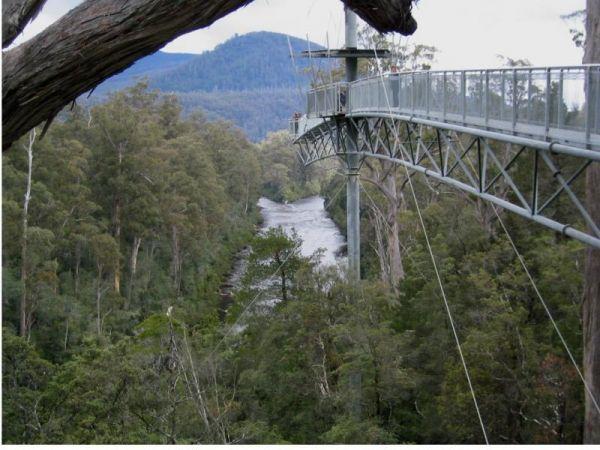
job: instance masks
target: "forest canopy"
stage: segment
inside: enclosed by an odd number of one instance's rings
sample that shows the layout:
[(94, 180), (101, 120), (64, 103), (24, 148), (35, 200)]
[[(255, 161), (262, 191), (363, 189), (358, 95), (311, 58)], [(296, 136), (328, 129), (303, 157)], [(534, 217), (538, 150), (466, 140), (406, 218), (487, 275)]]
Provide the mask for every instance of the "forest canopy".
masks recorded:
[[(178, 101), (139, 84), (88, 110), (76, 107), (53, 125), (43, 140), (27, 135), (3, 159), (3, 443), (479, 443), (482, 439), (416, 215), (402, 196), (396, 212), (402, 241), (402, 278), (396, 283), (390, 276), (392, 267), (380, 258), (382, 249), (390, 248), (380, 210), (391, 205), (375, 185), (366, 184), (363, 211), (363, 281), (359, 289), (345, 281), (341, 273), (320, 268), (318, 260), (297, 255), (298, 239), (273, 232), (254, 236), (260, 217), (255, 203), (261, 194), (282, 202), (317, 194), (325, 196), (331, 216), (345, 229), (343, 179), (333, 163), (307, 169), (300, 164), (284, 132), (272, 134), (261, 144), (251, 144), (238, 129), (225, 122), (210, 122), (198, 114), (183, 119)], [(483, 204), (455, 192), (433, 191), (424, 180), (415, 180), (427, 227), (457, 323), (490, 439), (499, 443), (580, 443), (584, 401), (579, 381), (507, 241)], [(576, 357), (581, 355), (580, 313), (582, 246), (508, 215), (506, 219)], [(235, 261), (249, 242), (248, 269), (238, 292), (222, 289)], [(275, 290), (282, 301), (273, 308), (253, 308), (254, 302), (266, 290)], [(32, 154), (30, 195), (26, 211), (24, 201)], [(377, 165), (365, 166), (364, 177), (377, 176)]]

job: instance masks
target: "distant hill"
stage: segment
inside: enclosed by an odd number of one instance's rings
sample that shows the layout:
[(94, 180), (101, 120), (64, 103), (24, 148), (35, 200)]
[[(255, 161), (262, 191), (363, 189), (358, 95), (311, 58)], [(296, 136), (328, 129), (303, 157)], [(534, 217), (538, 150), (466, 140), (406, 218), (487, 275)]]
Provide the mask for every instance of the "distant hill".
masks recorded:
[[(246, 90), (268, 88), (293, 87), (299, 83), (305, 85), (308, 81), (308, 74), (303, 72), (309, 65), (309, 61), (305, 58), (296, 59), (296, 65), (302, 74), (300, 80), (291, 61), (287, 35), (268, 32), (255, 32), (233, 38), (218, 46), (212, 51), (206, 52), (183, 64), (153, 78), (153, 85), (165, 91), (177, 91), (186, 92), (198, 90), (206, 91), (223, 90)], [(294, 54), (306, 49), (307, 42), (294, 37), (289, 37)], [(312, 48), (322, 48), (316, 44), (311, 44)]]
[(182, 65), (199, 56), (195, 54), (179, 53), (168, 53), (159, 51), (149, 56), (143, 58), (135, 62), (134, 65), (122, 72), (110, 78), (96, 88), (95, 93), (105, 93), (122, 89), (135, 83), (137, 79), (147, 78), (149, 79), (158, 76), (161, 72), (168, 71), (174, 68)]
[[(269, 32), (255, 32), (244, 35), (237, 35), (214, 49), (198, 55), (158, 52), (137, 62), (130, 68), (106, 81), (94, 91), (102, 96), (130, 85), (142, 78), (147, 78), (152, 88), (178, 95), (186, 113), (199, 109), (203, 110), (209, 118), (230, 120), (244, 130), (250, 139), (257, 141), (264, 138), (268, 132), (285, 128), (292, 112), (304, 109), (304, 100), (300, 91), (308, 86), (311, 78), (310, 61), (306, 58), (294, 58), (295, 66), (290, 57), (289, 46), (296, 55), (307, 48), (307, 41), (293, 37), (282, 34)], [(324, 61), (314, 61), (314, 68), (325, 67), (328, 63)], [(311, 49), (316, 50), (324, 48), (311, 42)]]
[(237, 91), (222, 91), (216, 92), (194, 91), (178, 94), (185, 113), (200, 109), (205, 112), (209, 120), (223, 119), (233, 122), (243, 129), (247, 136), (255, 142), (264, 139), (268, 132), (275, 131), (287, 128), (292, 112), (302, 110), (305, 101), (297, 89), (282, 88), (278, 89), (260, 89)]

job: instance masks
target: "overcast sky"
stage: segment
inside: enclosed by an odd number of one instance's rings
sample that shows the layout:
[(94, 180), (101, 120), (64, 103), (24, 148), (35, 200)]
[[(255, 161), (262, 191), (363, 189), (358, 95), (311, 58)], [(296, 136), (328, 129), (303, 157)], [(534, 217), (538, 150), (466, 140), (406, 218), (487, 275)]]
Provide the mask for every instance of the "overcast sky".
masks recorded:
[[(499, 66), (498, 54), (514, 58), (526, 58), (537, 66), (580, 64), (583, 52), (572, 44), (569, 32), (569, 25), (560, 16), (585, 7), (585, 0), (420, 0), (413, 10), (419, 26), (418, 31), (409, 38), (409, 42), (433, 45), (440, 50), (434, 68), (486, 68)], [(338, 0), (255, 0), (252, 4), (220, 20), (208, 28), (187, 34), (168, 44), (163, 50), (170, 52), (200, 53), (213, 48), (233, 35), (262, 30), (286, 33), (305, 39), (308, 33), (309, 38), (326, 46), (328, 37), (332, 49), (343, 45), (343, 4)], [(30, 38), (56, 20), (82, 0), (48, 0), (42, 12), (18, 39), (18, 43)]]

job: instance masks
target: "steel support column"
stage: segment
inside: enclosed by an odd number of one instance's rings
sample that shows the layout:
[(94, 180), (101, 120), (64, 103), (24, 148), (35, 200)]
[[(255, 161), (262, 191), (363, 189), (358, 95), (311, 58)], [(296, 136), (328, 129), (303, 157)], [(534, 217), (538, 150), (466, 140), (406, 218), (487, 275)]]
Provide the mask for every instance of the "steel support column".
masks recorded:
[[(360, 281), (360, 204), (359, 175), (360, 155), (358, 154), (357, 141), (358, 133), (354, 127), (349, 126), (346, 135), (346, 140), (347, 188), (347, 233), (348, 275), (350, 281)], [(345, 14), (346, 31), (345, 36), (347, 49), (357, 49), (357, 18), (355, 13), (346, 7)], [(357, 80), (358, 60), (354, 57), (350, 57), (345, 60), (346, 66), (346, 81), (351, 82)], [(350, 101), (347, 97), (346, 102)]]
[[(360, 198), (359, 173), (360, 155), (356, 152), (346, 156), (347, 168), (347, 234), (348, 262), (349, 276), (350, 280), (355, 281), (360, 280)], [(350, 139), (356, 139), (356, 132), (349, 131)]]

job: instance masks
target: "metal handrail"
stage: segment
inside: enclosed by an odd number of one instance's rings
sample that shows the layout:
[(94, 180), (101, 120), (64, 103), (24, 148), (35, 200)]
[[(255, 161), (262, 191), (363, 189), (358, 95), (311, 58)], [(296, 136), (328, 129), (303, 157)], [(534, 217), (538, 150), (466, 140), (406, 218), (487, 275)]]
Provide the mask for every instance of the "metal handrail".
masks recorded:
[(371, 76), (351, 83), (337, 83), (321, 86), (308, 92), (308, 116), (324, 118), (339, 114), (349, 114), (388, 113), (390, 109), (395, 113), (443, 123), (496, 131), (509, 135), (524, 136), (545, 141), (600, 147), (600, 64), (574, 66), (534, 67), (433, 71), (418, 71)]
[[(499, 71), (511, 72), (515, 70), (520, 71), (545, 71), (549, 69), (552, 70), (572, 70), (590, 67), (591, 68), (599, 68), (600, 64), (582, 64), (578, 65), (548, 66), (530, 66), (508, 67), (491, 68), (485, 69), (480, 68), (460, 69), (430, 70), (411, 70), (401, 71), (394, 73), (385, 73), (384, 76), (392, 76), (416, 74), (428, 73), (435, 74), (469, 72), (501, 72)], [(349, 83), (350, 84), (355, 84), (365, 80), (376, 78), (381, 78), (381, 74), (376, 73), (359, 79)], [(324, 86), (320, 86), (314, 89), (322, 88)]]

